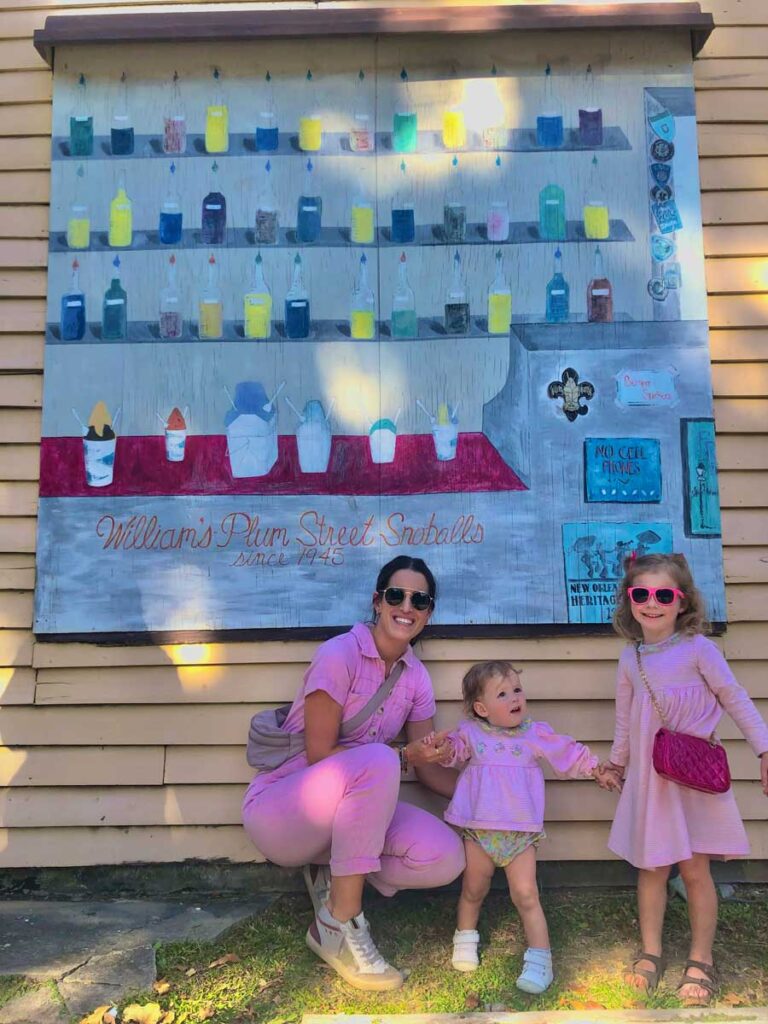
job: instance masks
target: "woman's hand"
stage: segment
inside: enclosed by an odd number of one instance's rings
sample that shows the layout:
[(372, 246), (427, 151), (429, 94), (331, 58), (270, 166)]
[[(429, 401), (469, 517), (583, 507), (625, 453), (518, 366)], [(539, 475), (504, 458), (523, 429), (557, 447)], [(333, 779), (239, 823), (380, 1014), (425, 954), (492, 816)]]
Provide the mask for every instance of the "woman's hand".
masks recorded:
[(440, 732), (431, 732), (421, 738), (413, 740), (405, 746), (406, 755), (409, 766), (417, 767), (429, 765), (440, 764), (450, 760), (453, 754), (453, 748), (446, 731)]
[(617, 767), (605, 763), (601, 763), (594, 770), (593, 777), (601, 788), (610, 791), (621, 792), (623, 785), (623, 771)]
[(760, 772), (762, 788), (765, 795), (768, 796), (768, 752), (764, 752), (760, 758)]

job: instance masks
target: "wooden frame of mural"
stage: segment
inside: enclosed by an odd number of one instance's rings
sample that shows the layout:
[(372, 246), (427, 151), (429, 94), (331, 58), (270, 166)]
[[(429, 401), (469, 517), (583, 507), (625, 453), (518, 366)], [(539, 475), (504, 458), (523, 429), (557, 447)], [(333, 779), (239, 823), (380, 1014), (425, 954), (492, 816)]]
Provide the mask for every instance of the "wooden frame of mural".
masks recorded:
[(725, 619), (691, 60), (710, 23), (695, 4), (662, 4), (649, 32), (648, 5), (632, 5), (608, 23), (599, 8), (562, 8), (561, 32), (551, 33), (553, 9), (495, 8), (226, 14), (51, 18), (35, 43), (48, 56), (55, 49), (50, 246), (35, 629), (41, 638), (185, 639), (211, 635), (322, 635), (361, 615), (377, 566), (400, 553), (425, 557), (441, 582), (434, 630), (463, 635), (605, 630), (623, 557), (628, 551), (684, 551), (717, 621)]

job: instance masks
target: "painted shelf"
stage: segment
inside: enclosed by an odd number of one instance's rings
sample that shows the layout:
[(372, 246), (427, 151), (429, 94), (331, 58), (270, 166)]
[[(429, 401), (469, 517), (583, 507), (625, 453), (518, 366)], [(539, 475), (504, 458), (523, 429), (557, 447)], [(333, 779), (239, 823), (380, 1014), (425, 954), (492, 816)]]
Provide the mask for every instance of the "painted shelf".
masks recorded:
[(414, 242), (405, 243), (393, 241), (391, 227), (379, 227), (377, 233), (377, 242), (361, 243), (352, 241), (349, 227), (323, 227), (317, 241), (310, 243), (298, 242), (295, 228), (280, 228), (277, 245), (257, 243), (254, 228), (227, 228), (225, 242), (217, 244), (203, 242), (200, 228), (183, 229), (181, 243), (174, 245), (161, 244), (157, 230), (134, 231), (131, 246), (115, 248), (109, 245), (107, 231), (93, 231), (90, 235), (90, 243), (87, 249), (69, 249), (64, 231), (53, 231), (50, 236), (49, 251), (71, 253), (74, 258), (85, 252), (116, 252), (157, 250), (162, 251), (236, 249), (315, 248), (351, 247), (356, 248), (394, 247), (401, 248), (467, 245), (491, 245), (496, 246), (544, 243), (551, 245), (597, 241), (601, 243), (634, 241), (634, 237), (624, 221), (611, 218), (609, 238), (597, 240), (587, 238), (582, 221), (568, 221), (565, 239), (550, 239), (541, 237), (538, 222), (511, 222), (509, 236), (506, 242), (489, 241), (485, 223), (471, 223), (467, 225), (465, 239), (461, 242), (446, 239), (443, 225), (416, 225)]
[(184, 461), (167, 462), (164, 436), (118, 436), (115, 454), (113, 484), (101, 488), (88, 487), (85, 478), (82, 438), (76, 437), (46, 437), (41, 443), (40, 497), (158, 496), (251, 494), (270, 495), (410, 495), (414, 494), (519, 491), (528, 489), (482, 433), (459, 433), (456, 458), (450, 461), (437, 461), (432, 434), (398, 435), (393, 463), (373, 464), (367, 436), (334, 435), (326, 473), (301, 473), (295, 435), (278, 436), (278, 460), (266, 476), (237, 478), (232, 477), (225, 435), (194, 435), (187, 437)]
[[(410, 343), (421, 340), (433, 340), (442, 338), (475, 340), (504, 338), (509, 335), (488, 334), (486, 316), (472, 316), (470, 320), (470, 332), (462, 334), (447, 333), (441, 317), (418, 318), (418, 338), (397, 338), (392, 336), (390, 320), (377, 321), (377, 335), (372, 339), (352, 339), (349, 321), (329, 320), (313, 320), (308, 338), (291, 339), (286, 336), (283, 321), (274, 321), (272, 336), (266, 339), (245, 338), (243, 321), (224, 321), (222, 338), (215, 339), (200, 339), (196, 320), (184, 319), (184, 335), (175, 339), (161, 339), (157, 321), (130, 321), (126, 339), (103, 339), (101, 323), (90, 322), (83, 338), (78, 341), (62, 341), (59, 324), (49, 323), (46, 328), (46, 344), (67, 346), (80, 345), (160, 344), (165, 345), (211, 342), (264, 344), (273, 343), (300, 344), (310, 342), (351, 342), (358, 346), (381, 342)], [(568, 324), (549, 325), (542, 319), (515, 314), (511, 325), (524, 330), (529, 325), (540, 325), (543, 329), (567, 330)], [(585, 315), (575, 315), (569, 321), (569, 325), (586, 324)], [(616, 313), (615, 322), (629, 322), (631, 318), (626, 313)]]
[[(71, 156), (69, 136), (55, 136), (52, 141), (52, 160), (78, 161), (114, 159), (127, 160), (154, 158), (167, 159), (197, 158), (214, 159), (254, 156), (270, 159), (277, 156), (311, 157), (322, 156), (372, 158), (375, 154), (411, 159), (421, 154), (454, 153), (443, 146), (441, 131), (418, 131), (417, 151), (410, 153), (400, 153), (393, 149), (391, 132), (376, 132), (376, 151), (353, 151), (349, 145), (349, 132), (323, 132), (323, 145), (319, 151), (309, 152), (300, 149), (297, 132), (279, 133), (277, 150), (257, 150), (254, 133), (230, 133), (228, 151), (224, 153), (207, 153), (203, 134), (188, 133), (186, 150), (182, 153), (165, 154), (162, 147), (162, 135), (134, 135), (134, 153), (112, 155), (110, 136), (94, 136), (92, 154), (88, 156)], [(468, 144), (460, 149), (460, 153), (606, 151), (628, 151), (632, 148), (622, 129), (616, 126), (605, 126), (603, 130), (603, 143), (599, 146), (582, 144), (578, 129), (568, 128), (564, 129), (564, 144), (559, 147), (546, 147), (537, 145), (535, 128), (517, 128), (509, 130), (506, 146), (484, 147), (480, 134), (467, 132)]]

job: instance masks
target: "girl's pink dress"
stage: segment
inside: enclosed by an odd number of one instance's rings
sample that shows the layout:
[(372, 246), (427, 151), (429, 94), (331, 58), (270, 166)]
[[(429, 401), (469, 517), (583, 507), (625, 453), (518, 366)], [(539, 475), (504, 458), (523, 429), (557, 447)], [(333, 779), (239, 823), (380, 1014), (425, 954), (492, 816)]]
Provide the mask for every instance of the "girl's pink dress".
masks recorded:
[[(610, 760), (629, 769), (607, 845), (612, 851), (639, 868), (647, 869), (675, 864), (698, 853), (724, 857), (748, 856), (749, 845), (732, 789), (723, 794), (707, 794), (683, 787), (657, 776), (652, 764), (652, 747), (655, 734), (662, 725), (638, 671), (635, 649), (633, 644), (622, 651), (618, 668), (615, 735)], [(675, 635), (657, 645), (641, 645), (642, 667), (672, 729), (707, 739), (716, 727), (724, 710), (728, 712), (757, 756), (768, 750), (768, 729), (744, 688), (736, 680), (717, 646), (703, 635), (687, 636)]]

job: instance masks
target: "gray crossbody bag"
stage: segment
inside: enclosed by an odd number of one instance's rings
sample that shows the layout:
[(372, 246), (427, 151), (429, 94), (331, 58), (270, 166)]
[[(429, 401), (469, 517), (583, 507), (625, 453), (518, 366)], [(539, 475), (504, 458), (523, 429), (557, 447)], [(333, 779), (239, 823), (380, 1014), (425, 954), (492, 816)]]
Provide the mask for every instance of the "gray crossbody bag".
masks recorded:
[[(291, 733), (284, 730), (283, 726), (291, 709), (291, 703), (276, 708), (258, 712), (251, 719), (249, 730), (246, 756), (249, 765), (258, 771), (270, 771), (280, 767), (283, 763), (306, 749), (304, 732)], [(355, 731), (361, 724), (369, 719), (394, 688), (405, 667), (403, 661), (397, 661), (379, 688), (362, 709), (350, 719), (342, 723), (339, 732), (339, 738), (345, 738)]]

